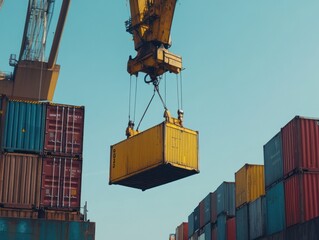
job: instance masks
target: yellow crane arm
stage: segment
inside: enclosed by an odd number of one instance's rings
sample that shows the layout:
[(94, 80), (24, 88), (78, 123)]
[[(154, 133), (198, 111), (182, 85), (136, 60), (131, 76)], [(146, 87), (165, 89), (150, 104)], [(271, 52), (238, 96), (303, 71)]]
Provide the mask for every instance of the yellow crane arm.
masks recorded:
[(128, 72), (132, 75), (137, 75), (139, 71), (150, 75), (151, 79), (155, 78), (160, 75), (168, 71), (175, 73), (180, 73), (182, 66), (182, 58), (168, 51), (170, 44), (170, 35), (174, 12), (177, 0), (130, 0), (130, 4), (131, 18), (126, 23), (126, 30), (133, 35), (134, 45), (138, 55), (134, 58), (130, 57), (128, 63)]

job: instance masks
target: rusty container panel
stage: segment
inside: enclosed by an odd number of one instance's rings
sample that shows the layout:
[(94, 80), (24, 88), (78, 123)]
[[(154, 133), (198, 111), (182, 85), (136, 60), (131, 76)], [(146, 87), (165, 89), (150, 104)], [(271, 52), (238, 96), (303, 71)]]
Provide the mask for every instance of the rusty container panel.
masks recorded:
[(40, 199), (41, 183), (41, 179), (42, 159), (37, 155), (18, 154), (8, 153), (9, 154), (0, 155), (0, 201), (1, 205), (11, 208), (24, 208), (28, 209), (35, 208), (39, 207)]
[(188, 240), (188, 223), (186, 222), (184, 222), (176, 228), (176, 232), (175, 237), (176, 235), (176, 240)]
[(22, 209), (6, 208), (0, 208), (0, 219), (1, 217), (16, 218), (20, 218), (37, 219), (38, 217), (38, 212), (33, 210)]
[(46, 210), (40, 210), (39, 213), (39, 219), (53, 220), (66, 221), (79, 221), (83, 220), (83, 215), (78, 211), (66, 211), (52, 210), (48, 210), (44, 209)]
[(37, 102), (30, 102), (10, 100), (7, 104), (6, 108), (6, 112), (5, 123), (2, 141), (2, 149), (7, 152), (39, 153), (41, 153), (43, 149), (44, 134), (45, 118), (45, 113), (46, 109), (44, 104)]
[(0, 239), (11, 240), (77, 240), (95, 240), (95, 222), (62, 221), (58, 221), (38, 219), (31, 219), (9, 218), (0, 218), (0, 224), (1, 228), (0, 235)]
[(257, 165), (245, 164), (240, 170), (235, 173), (236, 195), (236, 208), (240, 207), (241, 206), (246, 203), (253, 201), (262, 195), (265, 195), (264, 171), (264, 166), (262, 165)]
[(42, 181), (41, 192), (41, 199), (40, 206), (45, 208), (56, 209), (79, 210), (80, 206), (81, 188), (82, 163), (79, 159), (66, 157), (48, 157), (43, 159)]
[(46, 118), (44, 146), (44, 152), (50, 155), (75, 156), (82, 156), (83, 148), (84, 117), (84, 107), (80, 107), (67, 105), (55, 104), (47, 104)]
[(226, 224), (226, 228), (227, 240), (236, 240), (236, 218), (234, 217), (232, 218), (227, 219)]
[(285, 235), (285, 239), (290, 240), (317, 240), (319, 236), (319, 218), (315, 218), (302, 224), (298, 224), (291, 227), (286, 230)]
[(111, 146), (110, 157), (110, 173), (109, 184), (117, 184), (144, 190), (184, 178), (199, 172), (198, 161), (198, 132), (164, 122), (158, 125), (136, 135), (121, 142)]
[(284, 184), (285, 192), (286, 219), (286, 223), (287, 227), (308, 221), (317, 217), (319, 217), (319, 172), (311, 173), (312, 172), (305, 173), (299, 173), (292, 176), (285, 180)]
[(292, 120), (284, 127), (282, 129), (283, 152), (284, 174), (285, 175), (289, 174), (296, 169), (302, 168), (309, 169), (314, 169), (319, 170), (319, 120), (315, 119), (310, 119), (304, 118), (297, 116)]

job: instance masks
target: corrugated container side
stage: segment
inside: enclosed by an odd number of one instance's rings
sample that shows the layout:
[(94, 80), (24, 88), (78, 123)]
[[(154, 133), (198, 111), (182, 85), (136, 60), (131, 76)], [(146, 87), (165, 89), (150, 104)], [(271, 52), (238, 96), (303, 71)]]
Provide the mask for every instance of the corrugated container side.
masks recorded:
[(283, 171), (283, 167), (282, 146), (282, 139), (281, 132), (279, 132), (267, 143), (264, 145), (263, 150), (264, 156), (265, 184), (266, 188), (267, 188), (276, 182), (282, 180), (284, 176)]
[(313, 119), (309, 119), (298, 117), (293, 118), (287, 125), (282, 128), (283, 154), (284, 171), (284, 175), (291, 173), (294, 169), (299, 168), (315, 169), (319, 169), (319, 127), (318, 120)]
[(80, 206), (81, 190), (82, 162), (78, 159), (74, 158), (62, 157), (48, 157), (43, 159), (42, 181), (41, 194), (41, 201), (40, 206), (42, 207), (56, 209), (72, 209), (79, 210)]
[(195, 232), (194, 225), (194, 213), (192, 212), (188, 217), (188, 237), (190, 238), (193, 234)]
[(319, 217), (319, 172), (317, 173), (302, 173), (296, 174), (285, 180), (284, 184), (285, 192), (286, 219), (286, 223), (287, 227), (310, 220), (314, 218)]
[(226, 237), (226, 225), (227, 215), (223, 214), (219, 214), (221, 215), (218, 215), (217, 220), (217, 239), (220, 240), (224, 240), (228, 239)]
[(205, 225), (205, 207), (204, 198), (199, 204), (199, 208), (200, 212), (199, 217), (200, 215), (200, 228), (203, 228)]
[(204, 228), (205, 236), (205, 240), (211, 240), (212, 239), (211, 232), (212, 228), (211, 223), (207, 223), (209, 224), (206, 224)]
[(315, 219), (308, 221), (302, 224), (298, 224), (292, 227), (287, 228), (286, 232), (285, 233), (285, 239), (290, 240), (317, 240), (319, 235), (319, 218), (315, 218)]
[(199, 204), (194, 210), (194, 231), (197, 231), (199, 228), (199, 224), (200, 226), (199, 221), (200, 217)]
[(4, 130), (4, 126), (3, 124), (5, 120), (6, 105), (7, 99), (4, 95), (0, 95), (0, 151), (3, 149), (1, 149), (3, 145), (2, 144), (3, 134)]
[(209, 193), (204, 199), (204, 225), (205, 225), (211, 222), (211, 197), (212, 193)]
[(285, 229), (285, 201), (284, 186), (283, 182), (280, 182), (268, 190), (267, 190), (266, 194), (267, 216), (266, 222), (267, 222), (266, 230), (268, 236), (274, 233), (279, 232)]
[(1, 217), (14, 218), (20, 218), (37, 219), (38, 217), (38, 212), (37, 212), (33, 210), (20, 209), (6, 208), (0, 208), (0, 219)]
[(217, 215), (221, 214), (225, 214), (229, 216), (235, 216), (235, 183), (231, 182), (223, 182), (217, 189)]
[(176, 239), (179, 240), (188, 240), (188, 223), (185, 222), (183, 223), (176, 228)]
[(95, 222), (80, 222), (58, 221), (35, 219), (4, 218), (0, 218), (0, 224), (1, 228), (0, 235), (0, 239), (13, 240), (21, 239), (26, 240), (49, 240), (47, 239), (54, 240), (94, 240), (95, 238)]
[(246, 204), (241, 207), (242, 208), (236, 209), (236, 239), (239, 240), (248, 240), (249, 238), (249, 212), (248, 205)]
[(198, 232), (196, 232), (188, 239), (191, 240), (198, 240)]
[(253, 201), (259, 197), (265, 194), (264, 173), (264, 166), (262, 165), (257, 165), (245, 164), (240, 170), (235, 173), (236, 193), (236, 208), (237, 208), (246, 203)]
[(212, 193), (211, 196), (211, 222), (214, 223), (217, 221), (217, 191), (216, 191)]
[(234, 217), (232, 218), (227, 219), (226, 224), (226, 230), (227, 240), (236, 240), (236, 218)]
[(41, 181), (41, 177), (42, 161), (40, 157), (36, 155), (20, 154), (15, 154), (11, 153), (9, 154), (0, 155), (0, 203), (6, 207), (17, 208), (35, 208), (39, 207), (40, 201)]
[(83, 217), (81, 213), (77, 211), (76, 212), (68, 211), (49, 210), (42, 210), (44, 211), (39, 211), (38, 218), (39, 216), (39, 219), (53, 220), (66, 221), (79, 221), (83, 220)]
[(57, 154), (67, 156), (82, 156), (83, 141), (84, 121), (84, 107), (80, 107), (57, 104), (47, 105), (46, 118), (46, 127), (44, 143), (44, 151), (52, 156)]
[(174, 234), (170, 234), (169, 236), (169, 240), (176, 240), (176, 235)]
[(42, 152), (43, 148), (44, 137), (45, 115), (46, 107), (45, 109), (45, 104), (38, 103), (22, 102), (14, 101), (10, 100), (7, 104), (6, 113), (5, 125), (4, 130), (2, 146), (5, 151), (12, 152), (19, 152), (38, 153)]
[(206, 232), (204, 232), (200, 234), (198, 238), (198, 240), (206, 240), (205, 233)]
[(266, 233), (266, 200), (265, 196), (263, 196), (248, 204), (250, 205), (249, 206), (249, 221), (250, 239), (256, 239), (265, 235)]
[(144, 190), (174, 181), (198, 173), (198, 134), (197, 132), (164, 122), (112, 146), (110, 154), (110, 175), (109, 184), (118, 184)]

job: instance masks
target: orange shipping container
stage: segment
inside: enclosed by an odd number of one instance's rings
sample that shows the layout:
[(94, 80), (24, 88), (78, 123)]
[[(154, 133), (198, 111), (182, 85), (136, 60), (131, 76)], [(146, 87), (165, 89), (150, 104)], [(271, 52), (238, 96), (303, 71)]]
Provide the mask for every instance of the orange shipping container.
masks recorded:
[(265, 194), (264, 171), (264, 166), (262, 165), (257, 165), (245, 164), (242, 168), (235, 173), (236, 196), (236, 208), (240, 207), (241, 206), (246, 203), (248, 203), (255, 200), (260, 196)]
[(36, 155), (18, 154), (6, 154), (0, 156), (0, 202), (3, 206), (11, 208), (35, 208), (39, 207), (40, 200), (41, 180), (41, 176), (42, 162), (40, 157)]

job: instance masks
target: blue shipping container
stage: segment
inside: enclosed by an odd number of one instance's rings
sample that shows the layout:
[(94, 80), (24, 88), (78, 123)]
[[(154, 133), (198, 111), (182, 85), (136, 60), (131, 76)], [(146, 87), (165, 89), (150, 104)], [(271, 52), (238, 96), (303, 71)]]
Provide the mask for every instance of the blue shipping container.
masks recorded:
[(11, 240), (73, 240), (95, 240), (95, 223), (91, 222), (78, 222), (56, 221), (33, 219), (6, 218), (5, 218), (0, 218), (0, 239)]
[(248, 240), (249, 238), (249, 221), (248, 216), (249, 218), (249, 211), (248, 206), (246, 203), (245, 205), (238, 209), (236, 209), (236, 240)]
[(210, 240), (212, 239), (211, 235), (212, 231), (212, 228), (211, 223), (207, 223), (209, 224), (206, 224), (204, 228), (205, 236), (205, 240)]
[(194, 233), (195, 232), (194, 227), (194, 213), (192, 212), (188, 217), (188, 238), (190, 238)]
[(7, 104), (6, 109), (6, 113), (2, 147), (5, 151), (12, 152), (21, 152), (40, 153), (43, 148), (44, 140), (46, 105), (41, 103), (22, 102), (10, 100)]
[(227, 215), (224, 214), (220, 214), (217, 218), (217, 240), (227, 240), (226, 234), (227, 235), (226, 231), (226, 227)]
[(266, 188), (270, 187), (272, 184), (283, 179), (284, 173), (283, 175), (283, 171), (282, 140), (282, 136), (280, 131), (279, 133), (274, 136), (268, 143), (264, 145), (263, 150), (264, 154), (264, 158), (265, 180), (265, 184)]
[(194, 231), (197, 231), (199, 229), (200, 225), (200, 210), (198, 205), (194, 210)]
[(250, 238), (252, 239), (256, 239), (265, 235), (266, 233), (266, 200), (265, 196), (263, 196), (248, 204), (250, 205), (249, 206), (249, 226)]
[(229, 216), (235, 216), (235, 183), (233, 182), (223, 182), (217, 189), (216, 194), (217, 192), (217, 215), (221, 214), (225, 214)]
[(284, 189), (284, 185), (282, 181), (266, 191), (267, 216), (267, 227), (266, 229), (267, 235), (270, 235), (277, 232), (281, 231), (285, 229), (285, 204)]

